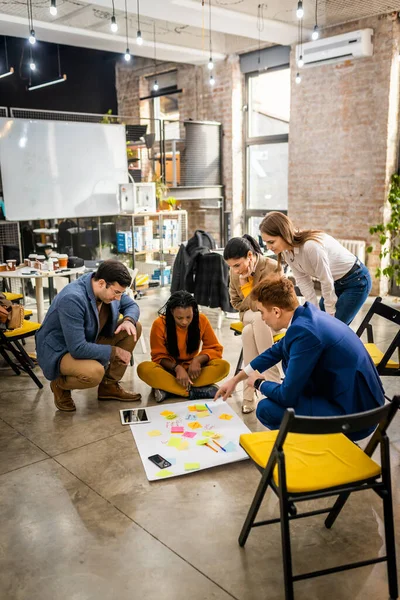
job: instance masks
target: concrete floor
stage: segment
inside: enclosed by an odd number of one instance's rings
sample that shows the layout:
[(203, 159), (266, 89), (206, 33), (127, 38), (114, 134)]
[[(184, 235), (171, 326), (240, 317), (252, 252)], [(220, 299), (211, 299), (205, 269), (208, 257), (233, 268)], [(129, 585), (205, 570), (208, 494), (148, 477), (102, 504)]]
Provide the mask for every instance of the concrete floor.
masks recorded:
[[(118, 411), (124, 405), (117, 402), (97, 402), (96, 390), (73, 392), (78, 411), (72, 414), (56, 411), (47, 381), (41, 392), (26, 375), (16, 376), (2, 364), (0, 374), (0, 600), (133, 600), (228, 600), (284, 599), (279, 525), (253, 529), (245, 549), (238, 547), (237, 538), (259, 480), (258, 470), (247, 461), (164, 481), (148, 483), (129, 428), (121, 426)], [(353, 495), (333, 529), (325, 529), (322, 516), (294, 522), (292, 528), (292, 549), (295, 572), (324, 568), (347, 561), (365, 559), (384, 553), (382, 511), (379, 499), (372, 492)], [(324, 599), (381, 600), (388, 598), (385, 566), (381, 564), (295, 584), (296, 600)], [(400, 421), (398, 417), (391, 428), (392, 466), (397, 535), (400, 542), (399, 480), (400, 448)], [(147, 345), (151, 323), (168, 292), (160, 291), (139, 300)], [(233, 370), (240, 350), (240, 340), (229, 332), (230, 320), (224, 319), (220, 337)], [(153, 404), (149, 388), (136, 377), (135, 368), (128, 368), (124, 383), (143, 394), (142, 406)], [(269, 493), (260, 512), (261, 519), (279, 515), (276, 498)], [(377, 340), (384, 347), (392, 337), (390, 324), (378, 328)], [(400, 391), (398, 378), (383, 378), (388, 396)], [(243, 418), (251, 430), (262, 430), (253, 413)], [(138, 346), (135, 351), (135, 363), (149, 359)], [(240, 414), (240, 393), (228, 402)], [(214, 325), (218, 322), (214, 312), (205, 311)]]

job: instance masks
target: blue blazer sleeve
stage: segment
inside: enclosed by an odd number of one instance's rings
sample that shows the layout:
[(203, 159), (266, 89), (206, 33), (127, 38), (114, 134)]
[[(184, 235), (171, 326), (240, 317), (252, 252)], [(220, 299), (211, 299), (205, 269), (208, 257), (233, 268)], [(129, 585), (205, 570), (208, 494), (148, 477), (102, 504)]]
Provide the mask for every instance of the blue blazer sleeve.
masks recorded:
[(126, 294), (123, 294), (120, 300), (119, 311), (123, 316), (125, 318), (129, 317), (131, 319), (136, 323), (139, 319), (140, 314), (140, 310), (138, 304)]
[(112, 346), (93, 343), (87, 341), (85, 335), (85, 307), (79, 297), (72, 295), (68, 295), (61, 298), (58, 306), (59, 310), (59, 318), (67, 349), (73, 358), (78, 359), (92, 359), (100, 362), (104, 367), (110, 360)]
[[(287, 367), (284, 380), (281, 384), (265, 381), (260, 387), (261, 393), (286, 408), (290, 407), (295, 408), (298, 400), (307, 384), (312, 373), (317, 364), (324, 347), (320, 340), (309, 331), (303, 328), (297, 332), (291, 332), (290, 337), (291, 339), (281, 340), (279, 344), (286, 341), (286, 350), (289, 355)], [(254, 368), (253, 364), (258, 360), (256, 359), (251, 364)], [(275, 348), (273, 347), (266, 352), (269, 352)], [(286, 339), (290, 335), (286, 334)]]
[(261, 373), (278, 363), (283, 359), (283, 347), (284, 337), (281, 340), (265, 351), (253, 360), (250, 364), (253, 369), (257, 370)]

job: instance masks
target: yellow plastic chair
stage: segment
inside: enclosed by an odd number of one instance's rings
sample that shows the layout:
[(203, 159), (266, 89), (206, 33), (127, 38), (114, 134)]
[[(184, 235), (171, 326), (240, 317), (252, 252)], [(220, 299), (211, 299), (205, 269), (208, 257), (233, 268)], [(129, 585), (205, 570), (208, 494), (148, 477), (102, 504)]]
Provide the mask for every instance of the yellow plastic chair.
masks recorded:
[[(362, 413), (336, 417), (297, 417), (293, 409), (286, 409), (279, 431), (270, 431), (240, 435), (240, 444), (262, 475), (260, 482), (239, 537), (239, 545), (244, 547), (252, 527), (280, 523), (281, 532), (285, 593), (285, 600), (294, 600), (294, 582), (382, 562), (387, 564), (390, 599), (396, 599), (398, 595), (390, 464), (389, 440), (387, 434), (387, 428), (399, 409), (400, 396), (395, 396), (393, 400), (382, 407)], [(383, 501), (383, 505), (386, 545), (386, 555), (335, 567), (294, 575), (292, 569), (291, 546), (289, 524), (291, 520), (328, 513), (325, 523), (326, 528), (331, 528), (351, 493), (364, 490), (373, 490)], [(279, 497), (280, 517), (257, 522), (255, 520), (268, 487)], [(332, 496), (338, 496), (333, 506), (298, 514), (296, 503)], [(364, 451), (350, 440), (347, 435), (370, 428), (378, 426)], [(371, 458), (378, 445), (381, 453), (381, 466)], [(342, 544), (352, 544), (348, 534)]]
[(38, 323), (24, 320), (22, 327), (12, 330), (0, 330), (0, 353), (11, 368), (12, 368), (16, 375), (20, 375), (22, 369), (26, 372), (40, 389), (44, 387), (33, 371), (35, 365), (32, 360), (23, 347), (21, 342), (30, 336), (34, 336), (36, 332), (42, 326)]
[(11, 301), (12, 302), (18, 302), (18, 304), (20, 300), (23, 299), (23, 295), (21, 294), (9, 292), (3, 292), (7, 300)]
[[(364, 345), (371, 357), (377, 369), (379, 375), (392, 376), (396, 376), (400, 375), (400, 311), (383, 303), (382, 298), (377, 297), (370, 308), (356, 333), (361, 338), (365, 330), (367, 331), (367, 341)], [(393, 324), (398, 326), (397, 332), (388, 347), (386, 352), (382, 352), (374, 342), (373, 326), (370, 320), (376, 315), (382, 317)], [(392, 356), (396, 356), (397, 360), (392, 360)]]

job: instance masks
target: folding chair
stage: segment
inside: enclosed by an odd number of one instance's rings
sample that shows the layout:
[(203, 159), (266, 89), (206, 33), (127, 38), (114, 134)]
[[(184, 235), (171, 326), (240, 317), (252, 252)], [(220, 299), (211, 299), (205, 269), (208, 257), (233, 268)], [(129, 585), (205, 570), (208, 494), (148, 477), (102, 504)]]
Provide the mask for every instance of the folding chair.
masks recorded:
[[(392, 376), (400, 375), (400, 311), (381, 302), (383, 298), (377, 297), (371, 306), (364, 319), (356, 332), (360, 339), (365, 330), (367, 330), (367, 343), (364, 344), (376, 367), (379, 375)], [(398, 330), (385, 353), (378, 348), (374, 342), (373, 327), (370, 321), (374, 315), (378, 315), (398, 326)], [(397, 349), (397, 361), (391, 359)]]
[[(11, 330), (0, 330), (0, 353), (11, 368), (12, 368), (16, 375), (20, 375), (21, 370), (26, 372), (40, 389), (44, 387), (33, 371), (35, 365), (27, 353), (20, 342), (30, 336), (35, 335), (36, 331), (40, 328), (40, 324), (26, 320), (25, 319), (22, 328)], [(11, 359), (14, 358), (16, 362)]]
[[(293, 582), (382, 562), (387, 563), (390, 600), (398, 598), (394, 528), (392, 500), (389, 443), (387, 428), (400, 407), (400, 396), (395, 396), (392, 401), (381, 407), (363, 413), (334, 417), (297, 417), (293, 409), (286, 409), (279, 431), (270, 431), (240, 435), (240, 443), (261, 473), (261, 479), (239, 537), (240, 546), (244, 546), (252, 527), (280, 523), (282, 547), (285, 594), (285, 600), (294, 600)], [(291, 520), (328, 513), (324, 526), (331, 528), (351, 493), (371, 489), (383, 500), (383, 506), (386, 546), (386, 554), (379, 557), (315, 571), (293, 575), (289, 524)], [(280, 504), (280, 517), (264, 521), (254, 522), (268, 486), (278, 496)], [(298, 514), (296, 503), (338, 495), (334, 506)], [(373, 427), (378, 425), (364, 452), (346, 436), (352, 433)], [(380, 445), (381, 466), (371, 459), (373, 452)]]
[(23, 295), (18, 293), (9, 292), (5, 291), (7, 292), (3, 292), (7, 300), (10, 300), (8, 301), (19, 303), (19, 301), (23, 299)]

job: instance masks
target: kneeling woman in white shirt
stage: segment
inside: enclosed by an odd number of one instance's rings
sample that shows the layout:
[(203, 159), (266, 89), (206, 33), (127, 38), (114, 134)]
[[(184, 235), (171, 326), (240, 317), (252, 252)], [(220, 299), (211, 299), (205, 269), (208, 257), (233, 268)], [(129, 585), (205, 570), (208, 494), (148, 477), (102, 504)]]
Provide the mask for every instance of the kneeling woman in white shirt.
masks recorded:
[(278, 255), (279, 264), (284, 260), (290, 267), (305, 300), (318, 305), (317, 297), (312, 278), (317, 278), (321, 284), (321, 298), (319, 304), (320, 308), (345, 323), (349, 325), (364, 303), (368, 296), (372, 286), (371, 278), (368, 270), (360, 260), (331, 236), (322, 231), (314, 230), (295, 230), (293, 223), (287, 216), (279, 212), (272, 212), (267, 214), (261, 223), (260, 230), (262, 237), (268, 248)]

